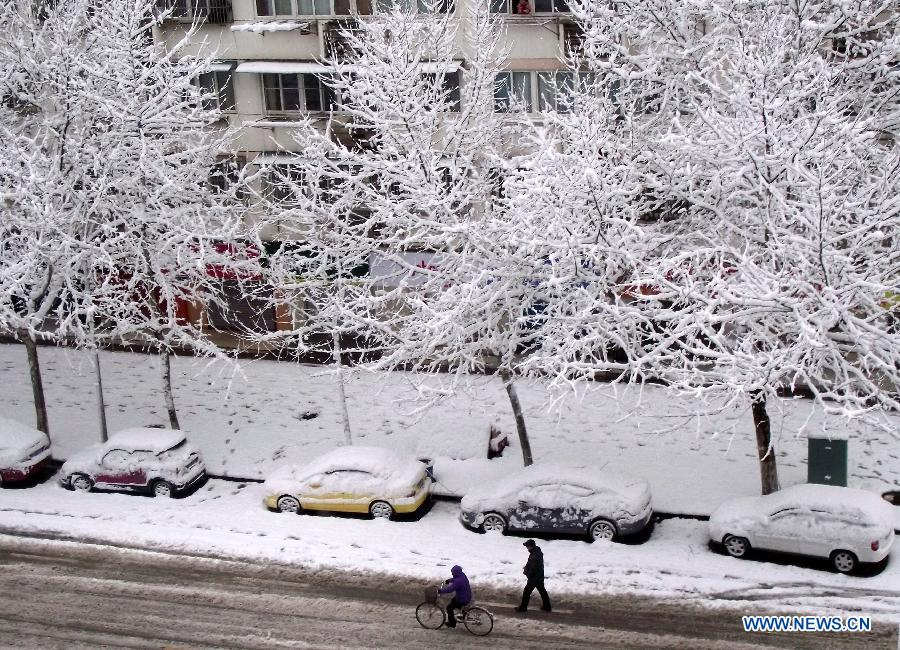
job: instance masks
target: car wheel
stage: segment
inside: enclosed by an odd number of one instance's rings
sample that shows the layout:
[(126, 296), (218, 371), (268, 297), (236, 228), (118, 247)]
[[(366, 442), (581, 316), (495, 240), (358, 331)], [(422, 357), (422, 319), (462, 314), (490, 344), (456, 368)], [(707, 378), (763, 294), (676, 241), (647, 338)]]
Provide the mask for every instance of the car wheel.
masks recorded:
[(591, 525), (588, 532), (589, 536), (592, 540), (599, 540), (612, 541), (616, 538), (617, 532), (614, 524), (606, 520), (598, 520)]
[(494, 533), (505, 534), (506, 530), (506, 523), (502, 516), (494, 513), (485, 515), (482, 525), (482, 530), (486, 533)]
[(833, 566), (838, 572), (846, 574), (851, 573), (858, 567), (858, 557), (853, 553), (846, 550), (837, 550), (832, 553), (830, 558)]
[(301, 509), (301, 505), (297, 499), (291, 496), (281, 496), (277, 501), (277, 508), (279, 512), (283, 512), (295, 514), (299, 513)]
[(391, 505), (383, 501), (375, 501), (370, 505), (369, 510), (372, 517), (376, 519), (389, 519), (394, 515), (394, 511)]
[(93, 487), (93, 481), (88, 476), (81, 474), (74, 474), (69, 478), (69, 483), (73, 490), (85, 492), (90, 492)]
[(165, 481), (156, 481), (152, 486), (152, 494), (156, 497), (163, 497), (170, 498), (174, 496), (175, 492), (174, 487), (169, 483)]
[(723, 541), (724, 548), (729, 555), (736, 558), (745, 558), (748, 554), (751, 548), (749, 542), (746, 538), (732, 535), (727, 535)]

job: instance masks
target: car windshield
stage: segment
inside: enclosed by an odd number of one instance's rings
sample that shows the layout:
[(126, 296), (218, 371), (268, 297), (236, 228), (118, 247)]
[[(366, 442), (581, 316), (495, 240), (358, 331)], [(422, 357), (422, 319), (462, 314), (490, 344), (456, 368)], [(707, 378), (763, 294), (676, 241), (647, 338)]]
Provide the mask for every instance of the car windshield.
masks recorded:
[(186, 440), (183, 440), (176, 445), (158, 454), (159, 458), (164, 461), (170, 460), (176, 457), (184, 455), (184, 452), (187, 446)]

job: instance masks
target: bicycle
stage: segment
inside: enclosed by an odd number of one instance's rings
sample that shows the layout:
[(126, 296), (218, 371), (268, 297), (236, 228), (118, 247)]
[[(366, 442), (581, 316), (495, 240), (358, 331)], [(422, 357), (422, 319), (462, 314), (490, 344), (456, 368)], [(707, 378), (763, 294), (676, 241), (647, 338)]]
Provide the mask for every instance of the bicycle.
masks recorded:
[[(446, 623), (446, 611), (438, 602), (439, 595), (435, 589), (428, 589), (426, 593), (426, 600), (418, 605), (416, 609), (416, 619), (423, 628), (437, 630)], [(478, 636), (485, 636), (491, 632), (493, 627), (493, 614), (486, 609), (471, 603), (461, 608), (456, 620), (463, 623), (469, 633)]]

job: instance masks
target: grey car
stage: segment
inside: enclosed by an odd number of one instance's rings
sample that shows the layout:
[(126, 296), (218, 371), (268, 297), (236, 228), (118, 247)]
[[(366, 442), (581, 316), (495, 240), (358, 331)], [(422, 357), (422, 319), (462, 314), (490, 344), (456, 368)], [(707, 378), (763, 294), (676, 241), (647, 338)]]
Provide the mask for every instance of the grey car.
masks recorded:
[(615, 540), (638, 532), (646, 527), (652, 516), (650, 488), (647, 482), (600, 471), (596, 472), (554, 464), (527, 467), (505, 478), (472, 491), (462, 499), (460, 521), (466, 527), (487, 532), (517, 531), (587, 535), (591, 539)]

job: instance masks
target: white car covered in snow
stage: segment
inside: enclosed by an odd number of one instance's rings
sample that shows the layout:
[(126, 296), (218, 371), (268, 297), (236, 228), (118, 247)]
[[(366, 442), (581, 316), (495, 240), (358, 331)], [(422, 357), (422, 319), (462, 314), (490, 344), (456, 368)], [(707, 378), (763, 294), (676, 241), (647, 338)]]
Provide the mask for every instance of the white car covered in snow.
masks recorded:
[(41, 431), (7, 418), (0, 418), (0, 484), (26, 480), (34, 476), (47, 466), (50, 456), (50, 438)]
[(460, 521), (466, 527), (491, 532), (519, 531), (586, 535), (592, 539), (614, 540), (643, 530), (649, 524), (652, 514), (650, 487), (645, 480), (624, 477), (610, 472), (578, 469), (562, 465), (545, 463), (529, 466), (495, 482), (488, 483), (466, 494), (462, 499)]
[(297, 513), (303, 510), (361, 513), (368, 513), (376, 518), (389, 518), (396, 513), (410, 513), (416, 511), (426, 500), (430, 492), (431, 481), (426, 464), (414, 457), (381, 448), (361, 446), (339, 447), (302, 466), (286, 466), (275, 471), (264, 483), (265, 494), (264, 503), (268, 508), (276, 511)]
[(851, 573), (861, 563), (877, 563), (887, 557), (894, 541), (892, 506), (875, 494), (852, 488), (804, 483), (764, 496), (733, 499), (724, 503), (712, 514), (709, 524), (709, 536), (712, 542), (719, 544), (733, 557), (742, 558), (747, 556), (751, 548), (809, 556), (828, 558), (836, 570), (842, 573)]
[(78, 491), (89, 491), (95, 488), (117, 490), (149, 492), (157, 496), (172, 496), (200, 482), (205, 476), (205, 467), (198, 451), (190, 446), (183, 431), (157, 428), (133, 428), (113, 434), (106, 443), (95, 445), (71, 456), (63, 465), (60, 471), (60, 484)]

